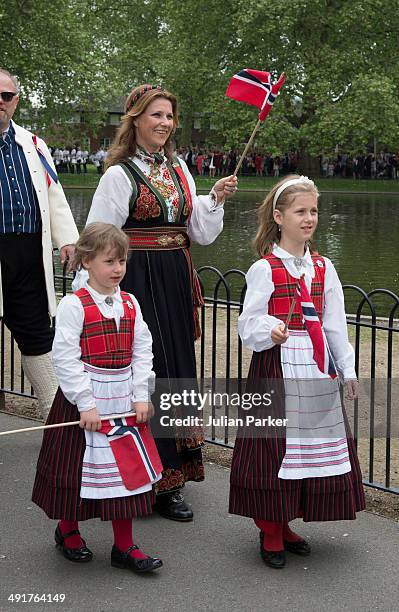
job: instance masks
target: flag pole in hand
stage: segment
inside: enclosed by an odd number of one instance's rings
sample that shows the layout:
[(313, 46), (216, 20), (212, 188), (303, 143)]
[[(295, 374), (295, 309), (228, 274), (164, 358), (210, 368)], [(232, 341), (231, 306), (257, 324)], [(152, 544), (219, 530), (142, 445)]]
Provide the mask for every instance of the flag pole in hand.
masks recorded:
[(296, 299), (294, 296), (294, 299), (292, 301), (288, 315), (286, 321), (284, 328), (284, 333), (286, 333), (295, 308), (296, 303)]
[(297, 293), (295, 294), (291, 304), (284, 328), (284, 333), (286, 333), (295, 308), (295, 306), (298, 300), (297, 296), (301, 295), (300, 294), (300, 282), (305, 276), (304, 272), (300, 277), (294, 291)]
[(271, 74), (267, 72), (249, 69), (244, 69), (232, 77), (226, 92), (226, 96), (231, 98), (248, 104), (257, 106), (260, 110), (258, 117), (258, 121), (248, 141), (236, 167), (233, 176), (236, 176), (241, 166), (247, 152), (261, 123), (266, 119), (278, 94), (285, 80), (285, 75), (283, 72), (276, 83), (272, 85), (271, 80)]
[[(18, 433), (22, 433), (41, 430), (45, 430), (75, 425), (79, 425), (80, 421), (73, 421), (71, 422), (64, 422), (47, 425), (42, 425), (19, 429), (0, 432), (0, 436), (9, 435)], [(100, 421), (120, 419), (135, 416), (136, 413), (132, 412), (129, 413), (100, 416)]]

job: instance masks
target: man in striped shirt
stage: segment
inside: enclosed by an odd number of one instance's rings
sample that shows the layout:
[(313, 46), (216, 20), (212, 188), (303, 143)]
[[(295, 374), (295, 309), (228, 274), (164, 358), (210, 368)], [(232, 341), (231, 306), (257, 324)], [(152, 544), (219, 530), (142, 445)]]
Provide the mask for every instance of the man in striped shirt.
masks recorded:
[(51, 156), (44, 142), (12, 121), (19, 99), (18, 80), (7, 71), (0, 68), (0, 315), (16, 340), (20, 350), (23, 368), (37, 395), (43, 418), (47, 417), (57, 386), (51, 359), (51, 351), (54, 332), (51, 319), (55, 314), (56, 304), (53, 276), (53, 262), (52, 257), (53, 243), (60, 251), (62, 263), (73, 254), (73, 243), (78, 239), (78, 232), (61, 186), (58, 181)]

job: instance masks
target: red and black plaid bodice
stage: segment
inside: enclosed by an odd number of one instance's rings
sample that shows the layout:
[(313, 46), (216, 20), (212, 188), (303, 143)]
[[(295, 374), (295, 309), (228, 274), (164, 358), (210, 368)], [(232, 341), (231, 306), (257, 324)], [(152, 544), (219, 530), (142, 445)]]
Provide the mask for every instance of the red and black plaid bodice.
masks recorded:
[(136, 312), (135, 306), (129, 295), (125, 292), (121, 292), (121, 297), (123, 301), (124, 313), (120, 320), (118, 331), (115, 319), (104, 317), (87, 289), (83, 288), (74, 293), (80, 300), (84, 309), (84, 323), (80, 341), (81, 359), (85, 362), (98, 367), (115, 369), (125, 367), (131, 364), (134, 338), (134, 327)]
[[(263, 257), (269, 262), (272, 273), (272, 279), (274, 286), (274, 291), (270, 298), (268, 305), (268, 314), (280, 319), (285, 322), (289, 313), (298, 279), (293, 277), (285, 268), (281, 259), (272, 254), (269, 254)], [(310, 295), (321, 322), (322, 318), (324, 302), (324, 291), (325, 263), (323, 258), (319, 255), (313, 254), (311, 257), (314, 265), (315, 275), (312, 281)], [(297, 304), (296, 304), (289, 326), (292, 329), (305, 329), (302, 319), (302, 315)]]

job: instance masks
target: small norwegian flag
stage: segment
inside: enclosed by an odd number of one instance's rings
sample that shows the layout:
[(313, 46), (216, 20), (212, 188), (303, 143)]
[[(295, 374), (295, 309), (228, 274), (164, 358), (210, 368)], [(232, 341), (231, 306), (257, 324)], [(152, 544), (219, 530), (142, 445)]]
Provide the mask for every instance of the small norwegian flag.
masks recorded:
[(122, 479), (124, 484), (127, 489), (133, 491), (145, 485), (156, 481), (163, 468), (155, 443), (150, 430), (147, 424), (136, 424), (136, 416), (106, 420), (102, 421), (102, 425), (99, 433), (105, 434), (109, 439), (109, 443), (119, 470)]
[(258, 117), (260, 121), (264, 121), (268, 115), (277, 96), (285, 80), (285, 76), (283, 72), (275, 84), (271, 84), (271, 74), (267, 72), (249, 69), (243, 69), (232, 77), (226, 92), (226, 96), (239, 101), (252, 105), (257, 106), (260, 110)]
[(337, 377), (337, 373), (329, 348), (327, 344), (317, 312), (309, 294), (305, 281), (303, 274), (296, 285), (295, 298), (298, 306), (302, 312), (305, 325), (310, 337), (313, 347), (313, 358), (321, 372), (328, 375), (333, 379)]

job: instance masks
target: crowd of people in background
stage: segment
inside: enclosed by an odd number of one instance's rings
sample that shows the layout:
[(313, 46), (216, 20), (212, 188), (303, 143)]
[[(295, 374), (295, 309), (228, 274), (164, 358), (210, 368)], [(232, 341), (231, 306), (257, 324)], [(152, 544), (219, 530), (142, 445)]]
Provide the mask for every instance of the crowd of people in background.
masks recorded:
[[(325, 178), (346, 177), (357, 179), (369, 178), (374, 179), (398, 179), (398, 168), (399, 154), (380, 152), (376, 157), (371, 153), (352, 156), (344, 153), (332, 157), (320, 156), (320, 176)], [(241, 153), (234, 150), (226, 151), (218, 149), (199, 149), (195, 147), (179, 148), (177, 153), (187, 164), (192, 174), (211, 177), (220, 176), (226, 176), (233, 173)], [(296, 173), (300, 164), (300, 156), (298, 151), (286, 152), (280, 155), (274, 155), (260, 151), (252, 151), (245, 156), (239, 175), (244, 175), (277, 177), (291, 173)]]
[[(191, 173), (201, 176), (208, 176), (212, 178), (216, 176), (227, 176), (233, 173), (240, 157), (240, 153), (234, 150), (226, 151), (219, 149), (200, 149), (192, 147), (178, 149), (177, 153), (186, 163)], [(247, 154), (244, 159), (241, 167), (240, 174), (259, 176), (271, 176), (278, 177), (282, 174), (286, 174), (296, 172), (298, 164), (298, 156), (296, 152), (291, 152), (276, 156), (258, 151), (252, 151)]]
[(106, 150), (102, 147), (97, 151), (92, 153), (77, 144), (71, 146), (50, 147), (50, 151), (58, 174), (66, 173), (77, 174), (87, 173), (87, 164), (91, 163), (96, 167), (99, 174), (103, 174), (103, 166), (106, 155)]
[[(398, 170), (399, 154), (381, 152), (376, 156), (372, 153), (351, 156), (345, 153), (339, 154), (333, 157), (320, 156), (320, 177), (331, 178), (337, 177), (359, 179), (398, 179)], [(199, 176), (218, 177), (227, 176), (233, 173), (241, 153), (235, 150), (224, 151), (221, 149), (190, 147), (177, 149), (177, 155), (185, 161), (191, 173)], [(268, 177), (275, 177), (298, 172), (300, 157), (298, 151), (293, 151), (278, 155), (274, 155), (260, 151), (252, 151), (245, 156), (240, 171), (240, 175)], [(98, 174), (102, 174), (107, 151), (103, 146), (94, 152), (89, 152), (78, 144), (72, 146), (50, 148), (51, 153), (58, 173), (87, 174), (87, 164), (91, 163), (96, 167)]]
[(331, 178), (338, 176), (343, 178), (348, 177), (355, 179), (361, 179), (365, 178), (374, 179), (392, 179), (394, 180), (398, 178), (398, 166), (399, 154), (381, 152), (376, 156), (372, 153), (350, 156), (344, 153), (333, 158), (329, 158), (324, 156), (320, 157), (320, 173), (322, 177)]

